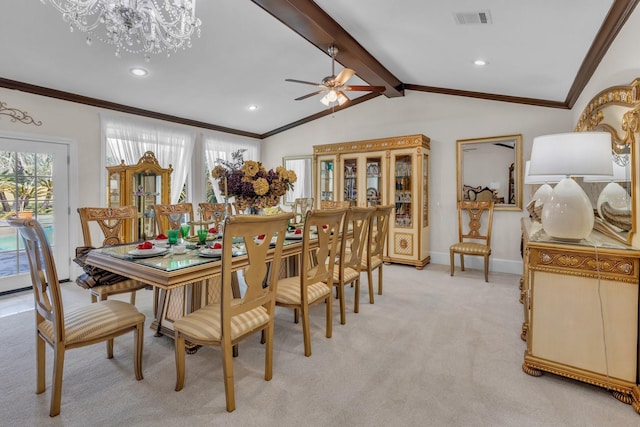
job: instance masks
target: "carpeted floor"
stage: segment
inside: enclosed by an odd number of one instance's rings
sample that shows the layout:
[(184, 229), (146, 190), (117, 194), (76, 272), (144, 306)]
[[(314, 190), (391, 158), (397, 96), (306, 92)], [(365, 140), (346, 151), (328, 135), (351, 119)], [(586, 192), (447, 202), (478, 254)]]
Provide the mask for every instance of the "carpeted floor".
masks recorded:
[[(526, 375), (521, 369), (525, 344), (520, 338), (523, 305), (519, 304), (518, 276), (492, 272), (489, 283), (485, 283), (480, 270), (468, 270), (450, 278), (447, 265), (428, 265), (422, 272), (407, 266), (385, 266), (385, 294), (369, 306), (365, 275), (360, 314), (352, 313), (353, 290), (347, 289), (349, 310), (346, 325), (339, 325), (339, 312), (335, 301), (333, 338), (324, 338), (324, 306), (312, 307), (312, 357), (304, 358), (301, 327), (292, 322), (292, 311), (279, 308), (276, 326), (273, 380), (264, 382), (264, 352), (258, 336), (240, 344), (240, 356), (234, 360), (237, 410), (226, 413), (219, 348), (204, 348), (186, 358), (187, 371), (184, 391), (175, 392), (174, 344), (168, 337), (154, 337), (150, 328), (146, 331), (143, 367), (145, 379), (136, 382), (132, 366), (133, 336), (116, 338), (115, 359), (107, 360), (104, 344), (69, 351), (66, 355), (61, 414), (55, 418), (48, 418), (52, 351), (48, 352), (46, 393), (35, 395), (34, 315), (33, 310), (0, 318), (0, 405), (2, 426), (121, 426), (570, 426), (640, 426), (640, 415), (602, 389), (549, 374), (537, 378)], [(71, 282), (63, 285), (67, 307), (90, 302), (88, 294)], [(140, 292), (137, 305), (147, 316), (147, 326), (151, 321), (152, 291)]]

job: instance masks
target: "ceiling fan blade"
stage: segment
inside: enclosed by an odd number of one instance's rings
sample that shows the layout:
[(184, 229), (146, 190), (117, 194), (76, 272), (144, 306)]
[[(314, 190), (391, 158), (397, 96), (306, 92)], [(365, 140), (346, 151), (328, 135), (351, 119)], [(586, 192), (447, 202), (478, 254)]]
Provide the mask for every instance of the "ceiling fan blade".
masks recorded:
[(295, 99), (296, 101), (303, 100), (305, 99), (321, 93), (325, 92), (325, 90), (319, 90), (300, 97)]
[(285, 79), (285, 81), (311, 85), (320, 87), (324, 87), (325, 86), (320, 83), (317, 83), (299, 80), (293, 79)]
[(349, 91), (363, 91), (380, 92), (384, 92), (386, 87), (382, 86), (362, 86), (354, 85), (352, 86), (346, 86), (342, 88), (342, 90)]
[(344, 68), (338, 75), (334, 80), (339, 86), (343, 85), (355, 74), (354, 70), (348, 68)]

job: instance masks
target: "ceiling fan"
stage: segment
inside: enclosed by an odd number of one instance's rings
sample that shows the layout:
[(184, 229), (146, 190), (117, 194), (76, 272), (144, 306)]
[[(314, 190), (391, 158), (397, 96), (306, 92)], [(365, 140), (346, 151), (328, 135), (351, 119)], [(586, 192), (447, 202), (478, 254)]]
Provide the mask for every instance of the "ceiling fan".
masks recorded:
[(355, 74), (354, 70), (345, 67), (336, 77), (335, 72), (335, 59), (339, 51), (336, 46), (332, 45), (327, 50), (332, 59), (332, 69), (331, 75), (324, 78), (321, 83), (317, 83), (293, 79), (285, 79), (285, 81), (305, 84), (320, 87), (321, 89), (295, 99), (297, 101), (305, 99), (321, 93), (326, 93), (320, 101), (327, 107), (331, 106), (342, 105), (349, 100), (348, 96), (343, 92), (348, 91), (359, 91), (382, 92), (385, 90), (385, 86), (345, 86), (346, 82)]

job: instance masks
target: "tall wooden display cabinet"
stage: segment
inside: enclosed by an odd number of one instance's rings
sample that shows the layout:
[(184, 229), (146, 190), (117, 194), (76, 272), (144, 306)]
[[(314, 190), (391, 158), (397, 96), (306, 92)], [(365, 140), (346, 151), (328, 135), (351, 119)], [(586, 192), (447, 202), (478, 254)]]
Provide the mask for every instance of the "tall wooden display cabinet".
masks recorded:
[(413, 265), (420, 270), (430, 261), (429, 248), (429, 173), (430, 139), (421, 134), (314, 146), (314, 159), (316, 175), (314, 195), (318, 209), (324, 200), (337, 201), (350, 201), (353, 206), (372, 206), (394, 204), (395, 208), (390, 222), (389, 237), (383, 261)]
[[(138, 239), (153, 238), (156, 232), (156, 225), (152, 207), (155, 204), (170, 204), (170, 178), (173, 170), (171, 165), (167, 168), (161, 168), (153, 152), (147, 151), (135, 165), (126, 165), (123, 159), (120, 165), (107, 167), (107, 207), (114, 207), (134, 205), (138, 213)], [(125, 235), (130, 235), (131, 230), (125, 230)]]

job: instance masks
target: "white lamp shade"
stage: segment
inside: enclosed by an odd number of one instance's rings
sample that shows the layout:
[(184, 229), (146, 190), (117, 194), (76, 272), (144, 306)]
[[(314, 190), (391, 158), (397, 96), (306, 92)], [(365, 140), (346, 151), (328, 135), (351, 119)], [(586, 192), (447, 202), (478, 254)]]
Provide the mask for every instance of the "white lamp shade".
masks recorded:
[(587, 176), (596, 175), (613, 176), (611, 136), (608, 132), (573, 132), (540, 136), (534, 138), (530, 163), (529, 175), (544, 175)]
[(560, 181), (561, 179), (565, 178), (565, 175), (530, 175), (529, 170), (530, 172), (530, 161), (526, 161), (525, 166), (525, 173), (524, 184), (541, 184), (556, 183)]
[(592, 205), (586, 194), (578, 184), (572, 178), (563, 178), (555, 187), (551, 193), (550, 197), (544, 202), (541, 218), (542, 225), (546, 233), (550, 236), (562, 240), (576, 241), (587, 238), (592, 230), (594, 223), (594, 215)]

